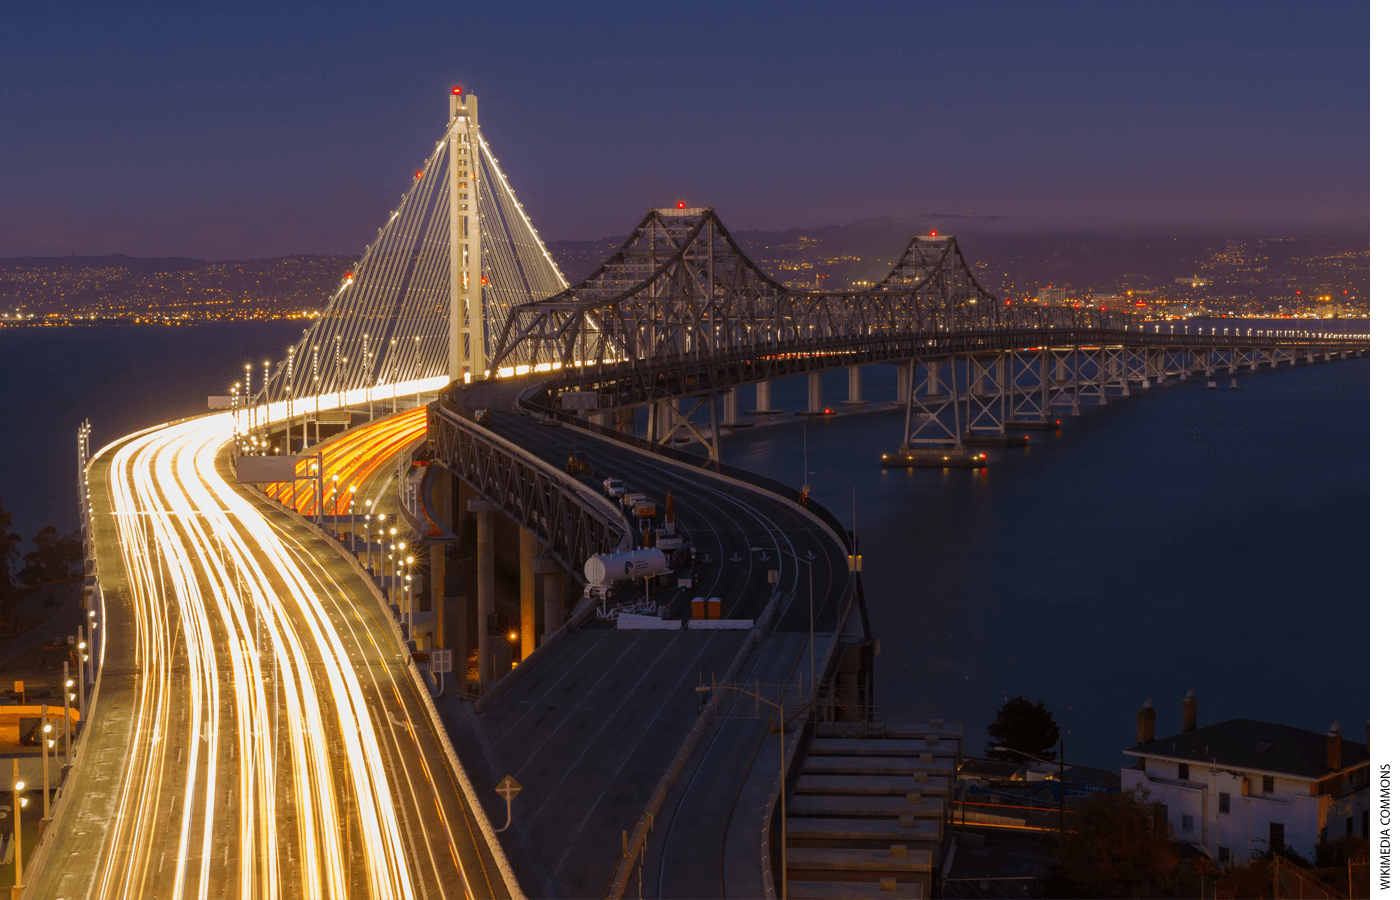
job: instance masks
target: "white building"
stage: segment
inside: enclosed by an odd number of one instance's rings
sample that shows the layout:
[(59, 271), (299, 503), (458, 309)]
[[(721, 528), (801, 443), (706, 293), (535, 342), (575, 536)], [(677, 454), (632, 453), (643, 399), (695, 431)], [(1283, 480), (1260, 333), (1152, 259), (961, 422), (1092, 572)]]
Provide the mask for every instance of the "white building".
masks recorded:
[(1137, 763), (1120, 771), (1123, 790), (1144, 784), (1171, 824), (1177, 839), (1197, 846), (1221, 863), (1246, 860), (1252, 852), (1285, 845), (1309, 857), (1318, 841), (1345, 836), (1369, 837), (1368, 746), (1342, 739), (1337, 722), (1326, 735), (1279, 724), (1242, 719), (1196, 728), (1196, 699), (1192, 690), (1183, 701), (1183, 730), (1162, 740), (1155, 737), (1155, 713), (1150, 698), (1138, 714), (1138, 744), (1123, 751)]

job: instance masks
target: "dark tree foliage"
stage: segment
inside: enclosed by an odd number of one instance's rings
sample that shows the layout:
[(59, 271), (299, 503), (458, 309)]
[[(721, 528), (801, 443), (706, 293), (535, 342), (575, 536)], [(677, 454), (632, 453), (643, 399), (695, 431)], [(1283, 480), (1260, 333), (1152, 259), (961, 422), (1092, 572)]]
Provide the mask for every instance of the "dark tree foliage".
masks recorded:
[(18, 573), (19, 581), (28, 587), (71, 577), (77, 574), (82, 557), (81, 539), (77, 531), (60, 536), (53, 526), (45, 526), (32, 540), (36, 549), (24, 555), (24, 568)]
[(12, 514), (3, 508), (3, 499), (0, 497), (0, 618), (13, 623), (16, 566), (19, 556), (18, 547), (21, 541), (20, 536), (9, 531), (12, 520)]
[(1097, 794), (1079, 803), (1069, 817), (1066, 833), (1057, 837), (1054, 855), (1064, 878), (1079, 889), (1073, 895), (1122, 898), (1170, 896), (1176, 892), (1178, 861), (1169, 824), (1153, 810), (1150, 794), (1143, 785), (1129, 790), (1111, 794)]
[(1024, 762), (1026, 758), (1019, 754), (993, 750), (997, 746), (1002, 746), (1048, 760), (1056, 759), (1056, 745), (1060, 735), (1060, 729), (1042, 702), (1033, 703), (1019, 695), (1006, 701), (998, 711), (996, 720), (987, 729), (990, 740), (988, 746), (988, 757), (1014, 762)]

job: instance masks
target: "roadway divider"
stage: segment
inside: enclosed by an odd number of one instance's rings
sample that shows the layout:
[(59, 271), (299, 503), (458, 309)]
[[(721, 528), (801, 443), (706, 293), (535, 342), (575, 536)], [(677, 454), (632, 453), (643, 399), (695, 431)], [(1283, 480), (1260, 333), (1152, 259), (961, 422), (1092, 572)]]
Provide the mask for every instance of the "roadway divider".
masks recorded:
[(642, 615), (627, 613), (619, 613), (616, 620), (616, 629), (621, 630), (681, 630), (684, 623), (678, 619), (661, 619), (656, 616)]
[[(654, 826), (655, 817), (702, 739), (720, 704), (717, 698), (711, 697), (697, 721), (692, 727), (653, 792), (629, 838), (625, 853), (620, 861), (608, 895), (609, 900), (619, 900), (638, 863), (648, 835)], [(732, 683), (746, 665), (755, 648), (762, 642), (781, 605), (782, 592), (775, 591), (758, 620), (719, 682), (723, 684)]]
[[(403, 657), (412, 682), (427, 713), (444, 756), (453, 772), (510, 894), (511, 900), (526, 900), (502, 847), (458, 756), (420, 672), (407, 645), (407, 641), (385, 597), (370, 575), (336, 537), (312, 526), (311, 530), (336, 551), (357, 573), (372, 595), (377, 598)], [(255, 498), (270, 508), (304, 525), (309, 524), (298, 514), (258, 491), (252, 491), (241, 485), (234, 486)]]
[(751, 629), (755, 623), (750, 619), (691, 619), (687, 627), (691, 630), (740, 630)]

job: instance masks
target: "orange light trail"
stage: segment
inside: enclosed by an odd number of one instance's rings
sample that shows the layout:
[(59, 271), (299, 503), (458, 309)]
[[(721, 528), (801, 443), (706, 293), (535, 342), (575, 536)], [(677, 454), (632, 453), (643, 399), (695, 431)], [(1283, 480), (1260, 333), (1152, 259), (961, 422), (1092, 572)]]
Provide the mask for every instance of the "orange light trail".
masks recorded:
[[(377, 470), (427, 433), (426, 407), (416, 407), (406, 411), (346, 432), (323, 444), (320, 449), (323, 468), (322, 483), (326, 515), (343, 515), (348, 513), (353, 496), (349, 488), (360, 486)], [(314, 515), (315, 488), (299, 484), (295, 491), (295, 508), (303, 515)], [(288, 482), (270, 484), (265, 493), (288, 506), (293, 506), (293, 484)], [(299, 465), (304, 475), (313, 471), (306, 462)]]

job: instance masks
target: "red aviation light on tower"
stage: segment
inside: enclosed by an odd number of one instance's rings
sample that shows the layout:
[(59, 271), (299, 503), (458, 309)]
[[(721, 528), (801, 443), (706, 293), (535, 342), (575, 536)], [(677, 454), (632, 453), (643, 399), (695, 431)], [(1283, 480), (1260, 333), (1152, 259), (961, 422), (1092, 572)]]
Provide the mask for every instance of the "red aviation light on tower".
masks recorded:
[(937, 231), (932, 229), (929, 233), (930, 238), (931, 237), (936, 237), (937, 235)]
[(423, 176), (423, 172), (421, 171), (416, 171), (414, 175), (415, 179), (421, 179)]
[(354, 275), (353, 271), (345, 272), (344, 279), (348, 281), (353, 280)]
[(462, 88), (459, 86), (455, 86), (451, 90), (451, 94), (459, 96), (462, 94)]
[(682, 210), (686, 208), (686, 204), (682, 201), (678, 201), (677, 205), (677, 209)]

